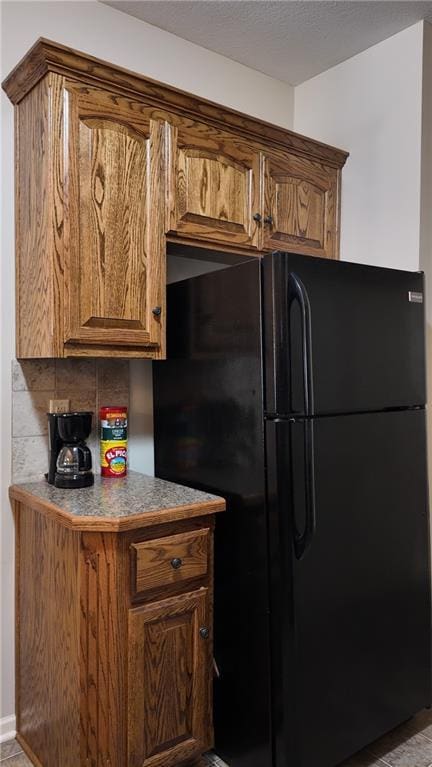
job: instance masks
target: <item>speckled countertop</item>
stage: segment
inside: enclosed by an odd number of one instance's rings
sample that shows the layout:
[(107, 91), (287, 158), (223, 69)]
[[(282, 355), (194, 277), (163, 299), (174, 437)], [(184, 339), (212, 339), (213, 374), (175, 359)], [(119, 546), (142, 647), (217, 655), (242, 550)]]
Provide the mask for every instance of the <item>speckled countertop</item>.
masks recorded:
[(111, 529), (128, 529), (213, 513), (224, 510), (225, 504), (223, 499), (214, 495), (136, 472), (131, 471), (125, 478), (106, 478), (96, 475), (93, 487), (68, 490), (56, 488), (44, 480), (14, 485), (10, 489), (11, 499), (51, 515), (58, 515), (66, 526), (82, 529), (104, 530)]

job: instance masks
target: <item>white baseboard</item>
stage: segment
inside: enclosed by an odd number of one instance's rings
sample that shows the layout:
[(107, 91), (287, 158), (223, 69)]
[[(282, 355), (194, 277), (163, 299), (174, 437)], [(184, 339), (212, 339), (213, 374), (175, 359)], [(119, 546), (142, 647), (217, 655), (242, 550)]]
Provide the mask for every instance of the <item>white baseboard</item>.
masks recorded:
[(0, 719), (0, 743), (5, 742), (9, 740), (14, 739), (16, 735), (16, 719), (15, 715), (11, 715)]

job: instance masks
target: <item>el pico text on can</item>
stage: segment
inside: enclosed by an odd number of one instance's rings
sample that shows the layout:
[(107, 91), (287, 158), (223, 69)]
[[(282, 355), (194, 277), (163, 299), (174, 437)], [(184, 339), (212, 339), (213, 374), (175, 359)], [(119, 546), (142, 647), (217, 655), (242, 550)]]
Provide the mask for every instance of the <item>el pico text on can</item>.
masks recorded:
[(101, 407), (99, 412), (100, 420), (100, 443), (101, 475), (105, 477), (121, 477), (126, 476), (127, 472), (127, 407)]

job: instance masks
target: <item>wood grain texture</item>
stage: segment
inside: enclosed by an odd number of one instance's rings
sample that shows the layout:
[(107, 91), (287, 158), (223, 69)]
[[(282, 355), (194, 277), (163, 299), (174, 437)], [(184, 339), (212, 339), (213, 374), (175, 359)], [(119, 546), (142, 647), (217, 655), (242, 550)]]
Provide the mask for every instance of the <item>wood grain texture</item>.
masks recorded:
[(172, 126), (169, 136), (168, 201), (168, 230), (195, 239), (257, 247), (259, 228), (252, 215), (260, 209), (259, 190), (259, 151), (236, 136), (216, 129), (211, 126), (188, 121), (187, 124)]
[[(184, 582), (194, 578), (198, 578), (206, 575), (208, 567), (208, 558), (209, 528), (204, 528), (200, 530), (154, 539), (150, 541), (131, 544), (131, 551), (133, 574), (132, 588), (134, 594), (175, 583), (179, 585)], [(180, 564), (176, 569), (172, 562), (180, 559)]]
[(206, 750), (211, 745), (206, 739), (207, 734), (203, 712), (207, 712), (207, 681), (210, 664), (208, 640), (200, 636), (200, 628), (208, 628), (209, 610), (207, 589), (203, 588), (197, 591), (131, 610), (129, 614), (129, 698), (128, 703), (129, 767), (171, 767)]
[(133, 102), (111, 93), (66, 82), (68, 149), (68, 163), (65, 175), (65, 276), (66, 342), (93, 344), (152, 346), (160, 345), (160, 324), (151, 311), (155, 297), (161, 295), (165, 285), (164, 274), (160, 264), (164, 259), (163, 240), (163, 210), (164, 198), (163, 175), (160, 170), (163, 159), (163, 126), (150, 119), (149, 112), (141, 103)]
[(41, 78), (50, 71), (113, 90), (135, 97), (143, 97), (148, 104), (165, 111), (183, 115), (187, 118), (232, 131), (250, 139), (273, 144), (282, 148), (294, 150), (298, 155), (320, 159), (335, 167), (343, 167), (348, 156), (346, 152), (228, 108), (200, 98), (83, 53), (46, 39), (40, 38), (1, 84), (12, 103), (19, 103)]
[(23, 489), (18, 485), (12, 485), (9, 489), (9, 496), (11, 500), (29, 505), (33, 509), (57, 521), (63, 526), (74, 530), (100, 532), (118, 532), (140, 528), (153, 527), (157, 525), (180, 521), (196, 517), (211, 515), (225, 510), (226, 505), (223, 499), (190, 505), (179, 506), (151, 512), (142, 511), (143, 513), (124, 517), (82, 516), (73, 515), (67, 512), (62, 508), (37, 497)]
[[(151, 109), (114, 94), (69, 83), (56, 74), (47, 74), (16, 108), (16, 289), (17, 357), (107, 356), (163, 358), (165, 354), (165, 320), (164, 151), (165, 123), (151, 118)], [(162, 310), (156, 317), (152, 310), (157, 306)]]
[(21, 745), (22, 749), (34, 767), (45, 767), (34, 753), (29, 745), (23, 736), (18, 732), (16, 734), (16, 741)]
[(17, 532), (17, 609), (18, 615), (16, 643), (17, 697), (17, 727), (19, 736), (44, 767), (54, 767), (61, 764), (65, 767), (76, 767), (79, 763), (79, 632), (78, 581), (79, 535), (66, 529), (47, 517), (33, 512), (30, 507), (17, 505), (15, 511), (18, 523)]
[[(16, 526), (16, 603), (17, 619), (16, 664), (18, 740), (35, 767), (184, 767), (199, 764), (200, 755), (213, 745), (212, 708), (213, 520), (205, 517), (120, 533), (81, 532), (72, 531), (28, 505), (13, 501)], [(147, 603), (135, 608), (131, 602), (130, 546), (143, 541), (160, 540), (166, 532), (166, 540), (208, 537), (208, 568), (195, 582), (194, 590), (184, 593), (186, 586), (182, 580), (168, 587), (178, 591), (165, 599), (162, 588), (158, 601), (147, 599)], [(208, 627), (209, 637), (202, 637), (198, 631)]]
[[(212, 595), (213, 551), (213, 533), (215, 525), (215, 515), (209, 516), (193, 517), (179, 521), (175, 521), (165, 524), (157, 524), (153, 527), (136, 529), (122, 532), (121, 538), (127, 560), (128, 566), (130, 589), (129, 593), (131, 606), (160, 601), (187, 591), (195, 591), (203, 586), (207, 587)], [(207, 559), (205, 573), (198, 573), (187, 581), (175, 579), (141, 592), (136, 593), (134, 587), (136, 576), (136, 570), (130, 555), (132, 546), (144, 543), (151, 543), (155, 540), (179, 536), (199, 535), (202, 530), (209, 531), (207, 546)]]
[(200, 243), (211, 249), (223, 249), (250, 257), (262, 250), (284, 249), (331, 258), (339, 256), (340, 198), (340, 172), (348, 154), (344, 152), (198, 98), (41, 38), (2, 85), (16, 107), (16, 145), (17, 357), (103, 356), (162, 359), (166, 356), (165, 327), (166, 239), (179, 243)]
[(16, 220), (16, 317), (17, 323), (16, 350), (17, 358), (61, 356), (62, 342), (63, 325), (60, 308), (62, 303), (62, 237), (63, 223), (61, 175), (62, 165), (61, 137), (62, 133), (62, 106), (61, 102), (62, 78), (50, 75), (41, 80), (20, 107), (16, 109), (15, 149), (16, 157), (15, 190)]
[[(154, 359), (165, 359), (166, 355), (166, 250), (165, 227), (166, 169), (166, 146), (167, 124), (158, 119), (152, 119), (149, 143), (149, 152), (150, 158), (148, 202), (149, 207), (148, 218), (148, 250), (150, 255), (148, 262), (147, 321), (155, 351), (148, 349), (148, 356)], [(160, 314), (153, 313), (153, 307), (160, 307)]]
[[(162, 315), (158, 323), (160, 326), (161, 342), (161, 346), (144, 347), (123, 345), (113, 346), (109, 344), (81, 343), (76, 344), (69, 342), (63, 345), (63, 357), (68, 358), (81, 357), (98, 358), (96, 357), (109, 358), (136, 359), (142, 358), (149, 359), (164, 359), (166, 355), (164, 351), (165, 337), (165, 325)], [(160, 305), (165, 306), (165, 290), (164, 295)], [(165, 270), (165, 264), (161, 264), (161, 269)]]
[(21, 607), (20, 593), (21, 589), (20, 583), (21, 571), (21, 506), (17, 501), (10, 499), (13, 514), (15, 530), (15, 550), (14, 573), (15, 578), (14, 585), (15, 611), (15, 634), (14, 638), (15, 646), (15, 702), (16, 724), (17, 736), (20, 728), (20, 719), (21, 701), (20, 697), (21, 679), (20, 648), (20, 637), (21, 627), (20, 623)]
[[(338, 171), (332, 167), (306, 159), (280, 153), (274, 154), (266, 153), (263, 158), (264, 164), (263, 184), (264, 192), (264, 221), (262, 247), (266, 250), (284, 249), (333, 259), (338, 257)], [(267, 216), (272, 218), (271, 223), (264, 223)]]
[(84, 533), (82, 539), (80, 606), (81, 624), (81, 664), (80, 668), (81, 712), (81, 764), (93, 767), (110, 767), (126, 765), (126, 657), (127, 597), (126, 593), (127, 573), (125, 558), (121, 558), (119, 536), (111, 533)]
[[(260, 250), (250, 246), (233, 245), (229, 242), (220, 243), (207, 240), (200, 242), (193, 237), (189, 237), (172, 232), (166, 234), (167, 248), (168, 253), (179, 254), (180, 257), (187, 257), (186, 253), (192, 254), (190, 258), (198, 258), (194, 255), (194, 251), (198, 251), (204, 255), (201, 260), (208, 261), (215, 261), (221, 263), (228, 263), (221, 260), (232, 257), (238, 263), (240, 262), (236, 259), (251, 258), (261, 258), (263, 254)], [(185, 246), (182, 253), (180, 246)]]

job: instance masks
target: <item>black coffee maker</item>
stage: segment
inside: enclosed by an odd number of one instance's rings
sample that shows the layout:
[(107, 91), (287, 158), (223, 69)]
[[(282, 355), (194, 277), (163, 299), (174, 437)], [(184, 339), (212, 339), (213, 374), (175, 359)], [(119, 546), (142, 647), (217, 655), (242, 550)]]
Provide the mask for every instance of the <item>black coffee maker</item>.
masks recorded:
[(69, 413), (48, 413), (49, 451), (49, 469), (46, 478), (48, 482), (59, 488), (80, 488), (93, 485), (94, 481), (91, 452), (85, 441), (89, 436), (91, 431), (92, 417), (92, 412), (73, 412)]

